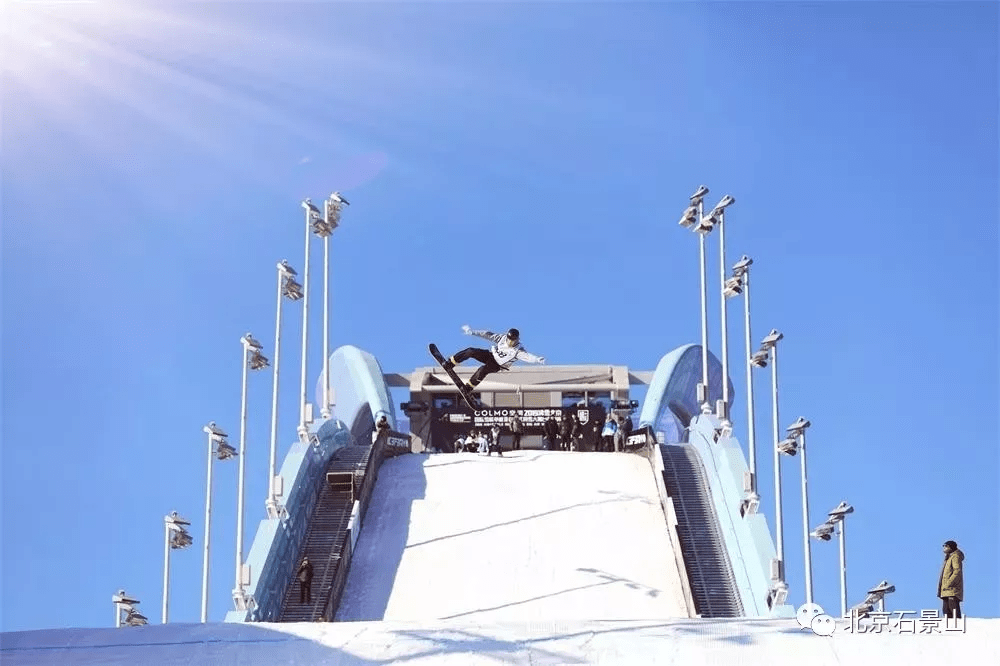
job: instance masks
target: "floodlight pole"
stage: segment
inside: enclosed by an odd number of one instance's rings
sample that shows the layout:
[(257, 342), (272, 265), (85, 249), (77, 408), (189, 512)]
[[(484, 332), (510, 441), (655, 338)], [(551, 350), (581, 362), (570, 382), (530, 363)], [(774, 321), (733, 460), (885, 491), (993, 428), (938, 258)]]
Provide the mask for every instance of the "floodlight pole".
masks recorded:
[(162, 624), (166, 624), (168, 620), (169, 590), (170, 552), (170, 524), (165, 516), (164, 524), (165, 528), (164, 555), (164, 570), (162, 612)]
[(311, 224), (314, 214), (311, 205), (306, 207), (305, 222), (305, 251), (303, 289), (304, 293), (303, 304), (302, 341), (300, 387), (300, 418), (297, 431), (301, 441), (306, 441), (308, 437), (308, 428), (306, 415), (307, 393), (308, 327), (310, 272), (310, 256)]
[(779, 432), (779, 419), (777, 371), (778, 364), (777, 341), (770, 345), (771, 357), (772, 392), (772, 417), (774, 437), (773, 443), (775, 495), (776, 506), (775, 510), (776, 532), (776, 554), (781, 569), (779, 580), (784, 581), (783, 533), (781, 484), (780, 463), (780, 452), (778, 446), (780, 441)]
[(329, 316), (330, 294), (330, 268), (329, 264), (330, 254), (330, 235), (325, 235), (324, 240), (324, 294), (323, 335), (324, 339), (323, 350), (323, 403), (321, 411), (322, 418), (327, 419), (331, 418), (330, 403), (329, 352)]
[(731, 425), (730, 420), (729, 408), (730, 400), (729, 396), (728, 365), (728, 332), (727, 299), (725, 295), (727, 266), (725, 260), (725, 210), (718, 210), (718, 221), (720, 244), (720, 266), (721, 322), (722, 386), (722, 409), (718, 416), (724, 425)]
[(839, 531), (838, 535), (839, 539), (840, 562), (841, 602), (841, 617), (847, 616), (847, 581), (845, 533), (845, 528), (846, 518), (842, 517), (839, 523)]
[[(703, 414), (711, 413), (708, 364), (708, 332), (707, 309), (707, 280), (706, 257), (706, 236), (708, 232), (702, 233), (698, 231), (699, 241), (701, 300), (701, 331), (702, 353), (702, 384), (704, 393), (701, 408)], [(699, 198), (698, 205), (698, 224), (702, 225), (704, 202)]]
[(213, 473), (213, 445), (214, 439), (213, 434), (208, 432), (208, 452), (205, 519), (202, 586), (201, 607), (201, 615), (200, 620), (203, 624), (207, 622), (208, 606), (209, 574), (210, 534)]
[(799, 434), (799, 451), (801, 458), (801, 476), (803, 523), (803, 534), (805, 565), (805, 587), (807, 604), (813, 604), (811, 548), (808, 511), (808, 506), (806, 452), (806, 438), (804, 428)]
[(250, 333), (240, 339), (243, 347), (242, 389), (240, 435), (240, 446), (239, 455), (240, 459), (238, 479), (236, 548), (235, 561), (235, 579), (234, 596), (238, 595), (242, 599), (244, 592), (242, 582), (244, 511), (245, 468), (246, 456), (247, 395), (250, 342), (249, 344)]
[(746, 359), (747, 389), (748, 446), (751, 478), (750, 483), (750, 494), (756, 494), (757, 486), (757, 477), (755, 443), (755, 420), (753, 374), (751, 360), (752, 356), (751, 345), (750, 291), (750, 284), (749, 265), (744, 269), (743, 276), (745, 335)]
[(285, 283), (286, 273), (283, 269), (283, 264), (279, 263), (277, 267), (278, 271), (274, 362), (272, 384), (272, 394), (269, 461), (266, 508), (268, 515), (273, 517), (277, 514), (276, 507), (277, 502), (274, 493), (274, 479), (276, 471), (279, 376), (283, 293), (283, 288)]

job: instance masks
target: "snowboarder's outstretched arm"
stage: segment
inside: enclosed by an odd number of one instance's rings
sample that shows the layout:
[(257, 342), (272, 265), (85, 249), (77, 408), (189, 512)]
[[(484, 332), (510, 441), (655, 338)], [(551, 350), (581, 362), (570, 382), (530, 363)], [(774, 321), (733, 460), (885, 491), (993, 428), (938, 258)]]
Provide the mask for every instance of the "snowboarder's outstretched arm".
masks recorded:
[(467, 325), (463, 325), (462, 329), (465, 334), (479, 337), (490, 340), (498, 343), (503, 336), (488, 330), (473, 330)]
[(545, 364), (545, 357), (533, 354), (522, 348), (517, 351), (516, 357), (521, 360), (526, 362), (540, 364)]

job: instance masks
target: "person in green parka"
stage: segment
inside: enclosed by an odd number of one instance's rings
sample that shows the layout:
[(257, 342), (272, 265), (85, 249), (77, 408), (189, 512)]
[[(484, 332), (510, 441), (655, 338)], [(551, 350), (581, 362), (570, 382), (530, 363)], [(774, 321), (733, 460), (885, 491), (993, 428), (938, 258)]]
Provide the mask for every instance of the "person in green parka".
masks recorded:
[(945, 559), (938, 585), (938, 597), (942, 599), (945, 617), (962, 618), (960, 604), (963, 599), (964, 588), (963, 575), (963, 569), (964, 553), (958, 549), (956, 541), (948, 540), (943, 545)]

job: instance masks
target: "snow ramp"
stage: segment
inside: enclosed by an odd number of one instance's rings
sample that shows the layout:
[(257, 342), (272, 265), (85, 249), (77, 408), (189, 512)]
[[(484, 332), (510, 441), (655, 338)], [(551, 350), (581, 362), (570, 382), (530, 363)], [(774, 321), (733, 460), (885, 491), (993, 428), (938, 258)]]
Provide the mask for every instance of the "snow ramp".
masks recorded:
[(380, 470), (365, 523), (360, 533), (336, 619), (340, 621), (397, 621), (458, 620), (483, 623), (510, 621), (593, 620), (623, 620), (688, 618), (682, 585), (649, 463), (641, 457), (629, 454), (522, 451), (507, 452), (503, 457), (472, 454), (409, 455), (386, 461)]

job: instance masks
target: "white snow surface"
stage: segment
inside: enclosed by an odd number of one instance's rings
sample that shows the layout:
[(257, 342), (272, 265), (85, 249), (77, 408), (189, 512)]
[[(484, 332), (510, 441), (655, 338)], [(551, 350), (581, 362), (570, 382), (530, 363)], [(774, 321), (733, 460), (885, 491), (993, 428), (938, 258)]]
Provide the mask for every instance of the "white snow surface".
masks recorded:
[(360, 535), (337, 617), (341, 621), (460, 619), (483, 623), (561, 619), (612, 620), (687, 618), (681, 583), (649, 462), (639, 456), (601, 453), (569, 453), (520, 450), (492, 457), (473, 453), (404, 456), (386, 461), (381, 470)]
[(1000, 664), (1000, 619), (968, 619), (964, 631), (902, 634), (897, 630), (861, 634), (847, 632), (844, 621), (833, 636), (819, 636), (792, 620), (705, 620), (684, 618), (679, 581), (647, 461), (631, 455), (521, 451), (499, 458), (465, 454), (403, 456), (386, 462), (377, 483), (338, 617), (347, 621), (328, 623), (225, 623), (152, 625), (138, 628), (52, 629), (0, 634), (0, 661), (4, 666), (67, 665), (101, 666), (225, 664), (502, 664), (659, 664), (672, 665), (740, 663), (744, 666), (821, 666), (837, 664)]
[(1000, 664), (1000, 619), (967, 619), (966, 632), (926, 634), (870, 633), (859, 635), (842, 631), (824, 638), (798, 626), (795, 620), (715, 620), (681, 619), (658, 621), (546, 621), (485, 624), (456, 620), (401, 622), (169, 624), (132, 628), (43, 630), (0, 634), (0, 662), (5, 666), (72, 665), (93, 666), (130, 666), (152, 664), (165, 666), (279, 664), (368, 665), (392, 663), (467, 666), (482, 664), (513, 664), (529, 666), (576, 664), (616, 664), (688, 666), (694, 664), (739, 664), (743, 666), (813, 666), (873, 664), (915, 666), (925, 664)]

